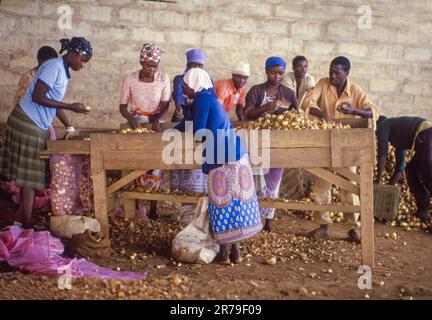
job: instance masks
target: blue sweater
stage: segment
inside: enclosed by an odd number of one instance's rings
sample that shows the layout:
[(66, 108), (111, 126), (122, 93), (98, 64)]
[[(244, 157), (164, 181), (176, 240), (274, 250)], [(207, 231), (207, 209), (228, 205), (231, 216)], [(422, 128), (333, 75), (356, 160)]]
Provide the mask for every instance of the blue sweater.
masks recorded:
[[(185, 121), (193, 121), (193, 131), (194, 136), (198, 130), (207, 129), (209, 134), (211, 133), (214, 138), (207, 142), (205, 135), (201, 140), (204, 144), (204, 149), (203, 153), (204, 159), (202, 170), (207, 175), (211, 170), (221, 166), (227, 163), (233, 163), (239, 160), (246, 153), (246, 149), (244, 145), (236, 134), (227, 114), (217, 99), (210, 90), (201, 90), (194, 98), (192, 109), (192, 118), (187, 119), (186, 116), (175, 128), (181, 131), (185, 131)], [(210, 152), (213, 151), (213, 155), (207, 155), (206, 150)]]

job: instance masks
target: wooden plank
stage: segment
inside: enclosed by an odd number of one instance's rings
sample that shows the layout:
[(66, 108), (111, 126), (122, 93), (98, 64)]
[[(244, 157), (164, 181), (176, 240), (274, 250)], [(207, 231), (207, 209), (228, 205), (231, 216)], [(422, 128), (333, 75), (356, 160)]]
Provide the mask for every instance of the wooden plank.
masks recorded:
[[(161, 152), (145, 152), (141, 151), (103, 151), (104, 167), (105, 170), (139, 170), (162, 169), (168, 170), (179, 169), (198, 169), (202, 167), (199, 163), (186, 164), (178, 163), (168, 164), (160, 160), (162, 159)], [(331, 167), (331, 153), (330, 148), (294, 148), (292, 149), (277, 149), (257, 150), (259, 156), (264, 152), (269, 152), (269, 163), (263, 167), (278, 168), (283, 168), (316, 167), (318, 163), (321, 167)], [(360, 164), (359, 154), (358, 150), (345, 150), (342, 159), (342, 163), (343, 167), (356, 166)], [(254, 152), (251, 155), (251, 161), (254, 166), (260, 166), (261, 162), (254, 157)]]
[(104, 146), (101, 145), (98, 137), (94, 137), (90, 143), (91, 155), (90, 153), (91, 165), (91, 169), (93, 182), (94, 196), (94, 200), (95, 218), (100, 222), (101, 226), (101, 231), (107, 236), (109, 236), (108, 211), (108, 199), (106, 190), (107, 184), (106, 177), (106, 173), (103, 167), (103, 162), (102, 153), (100, 149)]
[(349, 180), (353, 181), (357, 183), (360, 183), (360, 175), (358, 175), (352, 172), (347, 168), (329, 168), (329, 170), (332, 170), (337, 173), (341, 175)]
[(349, 181), (345, 179), (340, 177), (333, 173), (323, 168), (305, 168), (305, 170), (327, 181), (340, 187), (341, 188), (350, 192), (357, 195), (360, 195), (360, 188)]
[[(332, 167), (331, 152), (331, 148), (293, 148), (291, 149), (270, 149), (270, 160), (271, 164), (270, 167), (275, 168), (299, 168), (306, 167), (311, 168), (319, 166), (320, 167)], [(345, 167), (356, 166), (360, 164), (359, 154), (358, 150), (351, 150), (344, 150), (342, 157), (342, 166)]]
[[(360, 212), (360, 206), (338, 204), (312, 204), (314, 203), (307, 204), (296, 202), (286, 202), (282, 200), (273, 200), (275, 201), (259, 199), (259, 203), (260, 207), (267, 208), (274, 208), (292, 210), (317, 211), (351, 212)], [(155, 193), (129, 192), (120, 192), (119, 197), (127, 199), (152, 200), (190, 203), (198, 203), (201, 196), (187, 196), (173, 194)]]
[(130, 219), (134, 219), (136, 215), (135, 213), (136, 211), (136, 200), (132, 198), (127, 198), (125, 199), (124, 200), (124, 208), (125, 218)]
[(107, 188), (107, 193), (110, 194), (116, 191), (135, 179), (139, 177), (145, 173), (147, 171), (143, 170), (136, 170), (124, 176), (120, 179), (112, 184)]
[(373, 128), (369, 126), (369, 120), (373, 120), (372, 119), (360, 118), (345, 118), (343, 119), (335, 119), (335, 121), (346, 125), (347, 124), (351, 126), (353, 128)]
[(94, 133), (90, 134), (90, 141), (96, 138), (104, 145), (103, 150), (114, 150), (121, 151), (119, 150), (132, 151), (162, 151), (165, 146), (171, 142), (167, 141), (163, 141), (162, 138), (163, 133), (151, 132), (152, 133), (132, 134), (120, 134), (122, 133), (112, 134)]
[(82, 140), (57, 140), (53, 141), (47, 141), (47, 150), (44, 150), (45, 155), (46, 154), (90, 154), (90, 142)]
[[(173, 128), (179, 124), (179, 122), (165, 122), (161, 124), (161, 129), (164, 130), (168, 129)], [(152, 123), (143, 123), (141, 126), (142, 128), (146, 128), (151, 129), (152, 127)], [(123, 129), (130, 128), (129, 124), (127, 123), (121, 123), (120, 125), (120, 129)], [(233, 121), (231, 122), (234, 127), (235, 127), (246, 121)]]
[(332, 163), (331, 167), (341, 167), (342, 165), (342, 157), (341, 152), (342, 144), (340, 138), (342, 137), (335, 131), (337, 130), (332, 130), (330, 135), (331, 139), (331, 153)]
[(198, 203), (200, 196), (177, 195), (175, 194), (153, 193), (135, 192), (121, 192), (120, 195), (121, 198), (130, 199), (146, 200), (165, 201), (184, 203)]
[[(336, 146), (340, 148), (368, 148), (372, 142), (370, 138), (371, 129), (335, 129), (333, 130), (271, 130), (269, 135), (262, 135), (259, 129), (256, 131), (258, 135), (258, 147), (265, 147), (269, 145), (270, 149), (300, 148), (308, 148), (317, 147), (322, 148), (331, 146), (330, 135), (334, 136), (335, 141), (339, 142)], [(154, 150), (161, 150), (169, 144), (173, 143), (172, 138), (165, 135), (165, 139), (170, 138), (170, 141), (163, 141), (163, 133), (151, 132), (153, 133), (133, 134), (114, 134), (92, 133), (89, 138), (96, 135), (100, 135), (106, 145), (106, 150), (127, 150), (131, 151)], [(174, 145), (176, 149), (180, 148), (186, 150), (195, 149), (201, 142), (185, 143), (185, 134), (181, 133), (181, 146)], [(245, 134), (250, 135), (250, 131), (238, 132), (243, 138)], [(247, 141), (243, 141), (247, 144)]]
[(361, 166), (360, 171), (361, 179), (360, 183), (361, 215), (361, 228), (362, 264), (373, 268), (374, 264), (374, 232), (373, 209), (373, 163), (371, 153), (365, 150), (361, 152)]

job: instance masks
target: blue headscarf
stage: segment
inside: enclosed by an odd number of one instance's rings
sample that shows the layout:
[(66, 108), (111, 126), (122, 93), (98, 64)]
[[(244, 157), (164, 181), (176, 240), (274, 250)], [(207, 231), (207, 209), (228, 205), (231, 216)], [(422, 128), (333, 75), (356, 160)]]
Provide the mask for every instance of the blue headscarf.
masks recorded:
[(191, 49), (193, 50), (189, 50), (186, 54), (187, 59), (187, 63), (191, 63), (193, 62), (202, 64), (206, 64), (205, 63), (206, 56), (204, 51), (199, 49)]
[(281, 66), (284, 70), (285, 71), (287, 64), (283, 58), (276, 56), (270, 56), (266, 61), (265, 65), (265, 69), (268, 70), (276, 66)]

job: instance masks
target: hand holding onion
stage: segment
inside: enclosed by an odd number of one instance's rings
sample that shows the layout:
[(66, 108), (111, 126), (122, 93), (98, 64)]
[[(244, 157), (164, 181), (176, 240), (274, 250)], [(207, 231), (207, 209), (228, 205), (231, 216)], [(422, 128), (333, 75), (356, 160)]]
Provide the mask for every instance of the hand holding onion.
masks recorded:
[(69, 109), (74, 112), (79, 113), (83, 113), (85, 114), (89, 112), (90, 108), (89, 106), (86, 106), (82, 103), (73, 103), (71, 104)]

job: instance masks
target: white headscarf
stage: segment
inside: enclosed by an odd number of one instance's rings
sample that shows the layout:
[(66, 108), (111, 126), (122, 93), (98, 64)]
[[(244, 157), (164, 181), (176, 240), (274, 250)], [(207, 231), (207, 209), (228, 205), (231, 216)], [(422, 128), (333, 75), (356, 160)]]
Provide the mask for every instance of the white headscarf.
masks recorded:
[(184, 81), (190, 88), (194, 90), (194, 92), (199, 92), (204, 89), (208, 89), (213, 87), (213, 85), (211, 79), (209, 75), (204, 69), (200, 68), (193, 68), (189, 70), (188, 70), (184, 76)]

